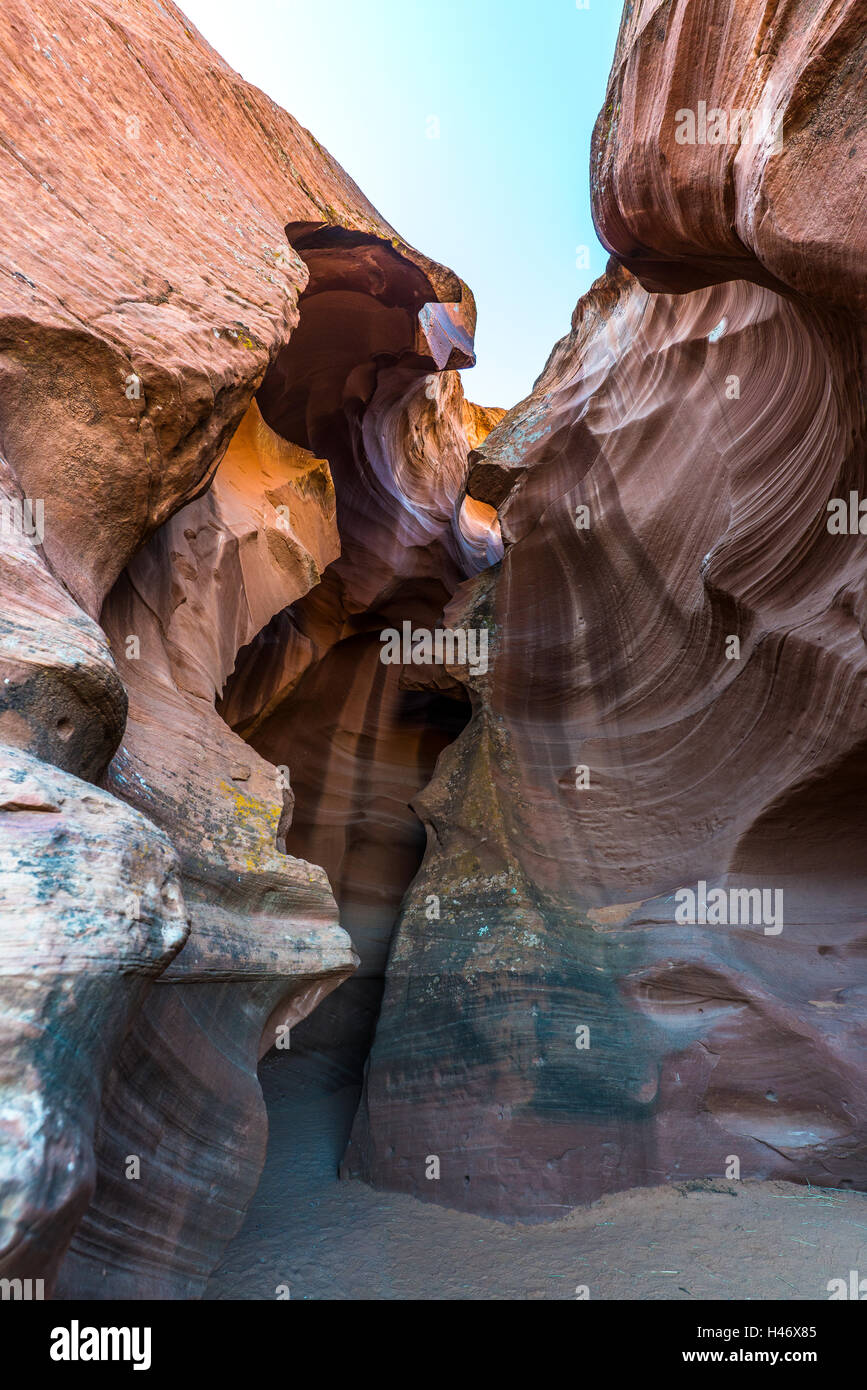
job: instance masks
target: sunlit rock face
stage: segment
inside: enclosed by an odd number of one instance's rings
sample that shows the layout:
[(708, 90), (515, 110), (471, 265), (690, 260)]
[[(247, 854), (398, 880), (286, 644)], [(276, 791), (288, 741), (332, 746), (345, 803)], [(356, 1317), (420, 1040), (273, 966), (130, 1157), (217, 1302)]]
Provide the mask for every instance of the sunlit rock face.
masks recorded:
[(458, 1207), (542, 1219), (609, 1190), (702, 1176), (780, 1177), (832, 1186), (864, 1186), (867, 1100), (863, 1071), (867, 873), (864, 858), (867, 715), (864, 538), (828, 531), (828, 500), (865, 487), (862, 325), (836, 308), (741, 281), (680, 295), (652, 294), (615, 265), (578, 305), (571, 334), (556, 347), (531, 396), (510, 412), (475, 453), (469, 493), (498, 508), (506, 549), (502, 564), (464, 585), (447, 613), (452, 625), (487, 627), (493, 656), (487, 675), (451, 668), (470, 691), (474, 715), (414, 804), (428, 827), (428, 854), (402, 908), (363, 1101), (343, 1171)]
[(591, 173), (594, 219), (603, 242), (651, 289), (678, 290), (740, 277), (791, 290), (863, 314), (867, 306), (864, 169), (867, 147), (863, 118), (867, 34), (860, 0), (797, 0), (785, 5), (766, 5), (754, 0), (642, 0), (641, 4), (626, 3), (604, 106), (595, 129)]
[[(471, 361), (474, 306), (458, 277), (406, 245), (308, 132), (228, 68), (169, 2), (11, 4), (0, 16), (0, 52), (8, 78), (0, 98), (0, 181), (8, 214), (0, 304), (0, 489), (13, 518), (11, 543), (4, 517), (1, 735), (9, 767), (0, 810), (0, 858), (26, 858), (26, 874), (4, 908), (0, 1006), (3, 1034), (0, 1267), (5, 1275), (42, 1276), (64, 1296), (195, 1297), (241, 1219), (260, 1172), (267, 1128), (255, 1061), (352, 971), (358, 963), (322, 865), (300, 860), (287, 844), (293, 799), (288, 770), (265, 761), (215, 708), (240, 649), (320, 582), (341, 551), (337, 497), (326, 447), (282, 426), (293, 420), (292, 385), (280, 377), (318, 250), (361, 247), (362, 326), (387, 266), (384, 352), (394, 340), (392, 392), (452, 390), (455, 421), (463, 417), (455, 368)], [(387, 586), (399, 554), (444, 531), (443, 557), (405, 567), (444, 602), (497, 532), (459, 527), (467, 447), (446, 420), (450, 476), (441, 484), (415, 444), (415, 477), (395, 485), (410, 520), (398, 536), (392, 515), (372, 538)], [(353, 344), (358, 304), (351, 293), (330, 321), (339, 341)], [(273, 693), (266, 681), (246, 698), (245, 717), (258, 724)], [(45, 504), (37, 527), (21, 524), (27, 500)], [(317, 363), (302, 352), (309, 396), (316, 398)], [(391, 488), (388, 453), (374, 467), (383, 494)], [(432, 530), (425, 509), (425, 485), (436, 495)], [(365, 405), (374, 380), (351, 387)], [(276, 381), (274, 415), (263, 405)], [(395, 529), (393, 555), (380, 541)]]

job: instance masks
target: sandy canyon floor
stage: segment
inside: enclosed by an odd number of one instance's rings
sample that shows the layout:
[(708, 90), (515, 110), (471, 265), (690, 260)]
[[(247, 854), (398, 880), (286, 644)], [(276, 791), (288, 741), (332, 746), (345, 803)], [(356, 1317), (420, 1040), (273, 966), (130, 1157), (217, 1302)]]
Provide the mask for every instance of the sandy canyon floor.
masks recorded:
[(828, 1300), (828, 1281), (867, 1269), (867, 1194), (773, 1183), (713, 1181), (619, 1193), (544, 1225), (510, 1225), (336, 1179), (337, 1166), (357, 1096), (355, 1090), (329, 1093), (290, 1056), (273, 1053), (262, 1063), (261, 1076), (269, 1111), (270, 1134), (266, 1169), (243, 1226), (211, 1280), (206, 1297), (217, 1300), (274, 1300), (278, 1285), (288, 1285), (291, 1299), (326, 1300), (574, 1300), (579, 1286), (587, 1286), (591, 1300)]

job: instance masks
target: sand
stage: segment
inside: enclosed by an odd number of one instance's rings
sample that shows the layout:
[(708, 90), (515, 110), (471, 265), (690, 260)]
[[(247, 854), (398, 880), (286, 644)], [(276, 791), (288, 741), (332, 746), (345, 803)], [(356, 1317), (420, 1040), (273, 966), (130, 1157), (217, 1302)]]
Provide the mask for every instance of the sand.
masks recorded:
[(704, 1181), (618, 1193), (545, 1225), (511, 1225), (337, 1179), (337, 1167), (358, 1091), (329, 1092), (290, 1055), (273, 1052), (262, 1062), (261, 1075), (269, 1111), (270, 1138), (264, 1175), (245, 1221), (208, 1286), (208, 1299), (270, 1300), (283, 1285), (291, 1299), (478, 1300), (575, 1299), (583, 1286), (591, 1300), (829, 1300), (828, 1280), (849, 1277), (852, 1269), (867, 1279), (867, 1194), (773, 1182)]

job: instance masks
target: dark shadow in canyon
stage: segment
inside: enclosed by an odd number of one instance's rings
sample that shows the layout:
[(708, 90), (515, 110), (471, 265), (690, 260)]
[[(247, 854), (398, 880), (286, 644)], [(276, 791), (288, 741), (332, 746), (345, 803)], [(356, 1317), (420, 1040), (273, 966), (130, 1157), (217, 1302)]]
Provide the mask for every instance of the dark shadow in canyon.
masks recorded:
[[(420, 865), (425, 846), (425, 831), (409, 802), (431, 778), (440, 753), (460, 732), (469, 718), (469, 703), (433, 692), (403, 690), (400, 686), (401, 667), (382, 664), (380, 629), (391, 624), (365, 614), (361, 630), (348, 633), (302, 673), (296, 686), (258, 725), (248, 739), (258, 753), (279, 768), (289, 768), (294, 801), (292, 824), (284, 829), (285, 852), (325, 868), (340, 909), (341, 924), (348, 931), (361, 961), (357, 972), (291, 1031), (291, 1052), (328, 1090), (350, 1085), (358, 1093), (380, 1006), (389, 944), (401, 901)], [(324, 597), (316, 590), (278, 617), (255, 642), (239, 654), (237, 671), (268, 660), (268, 649), (285, 641), (288, 628), (299, 636)], [(329, 589), (328, 573), (319, 589)]]

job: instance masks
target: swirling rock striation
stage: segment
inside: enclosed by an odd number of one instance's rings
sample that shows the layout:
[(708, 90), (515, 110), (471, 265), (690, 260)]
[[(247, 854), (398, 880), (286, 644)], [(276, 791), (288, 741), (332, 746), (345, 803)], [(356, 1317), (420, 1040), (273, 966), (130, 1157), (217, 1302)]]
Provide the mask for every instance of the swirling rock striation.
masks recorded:
[(594, 218), (603, 243), (650, 289), (675, 291), (742, 277), (782, 291), (792, 290), (862, 316), (867, 308), (864, 169), (867, 145), (863, 119), (867, 18), (858, 0), (794, 0), (790, 3), (726, 0), (647, 0), (626, 4), (604, 106), (594, 132), (591, 173)]
[[(506, 549), (501, 565), (463, 586), (447, 613), (452, 624), (487, 626), (493, 659), (486, 675), (450, 668), (470, 692), (474, 715), (414, 805), (428, 826), (428, 850), (398, 923), (368, 1077), (343, 1172), (458, 1207), (540, 1219), (614, 1189), (722, 1173), (864, 1187), (867, 1098), (862, 1072), (865, 972), (864, 776), (867, 727), (864, 538), (829, 530), (828, 499), (865, 495), (863, 252), (856, 229), (864, 163), (854, 123), (865, 22), (854, 5), (736, 6), (722, 2), (627, 6), (605, 108), (596, 129), (591, 183), (597, 227), (619, 258), (583, 300), (533, 390), (475, 450), (468, 492), (497, 510)], [(783, 149), (677, 144), (673, 117), (687, 106), (742, 107), (761, 98), (785, 113)], [(729, 920), (703, 915), (697, 903), (717, 889)], [(840, 183), (819, 174), (839, 153)], [(437, 921), (425, 909), (433, 893), (444, 907)]]
[(224, 718), (273, 764), (291, 766), (296, 809), (285, 843), (290, 852), (325, 867), (360, 960), (359, 972), (292, 1034), (292, 1046), (329, 1090), (360, 1083), (380, 1000), (388, 948), (399, 904), (420, 863), (425, 835), (409, 803), (433, 772), (437, 757), (464, 725), (468, 711), (464, 690), (442, 667), (384, 664), (383, 631), (441, 628), (443, 609), (462, 580), (502, 552), (498, 527), (492, 510), (465, 497), (468, 452), (503, 414), (465, 401), (457, 368), (471, 363), (474, 307), (468, 294), (463, 305), (431, 305), (429, 286), (388, 245), (328, 230), (288, 229), (310, 272), (298, 328), (265, 380), (257, 398), (264, 417), (287, 438), (328, 457), (335, 483), (341, 551), (318, 587), (276, 616), (241, 654), (218, 705)]

